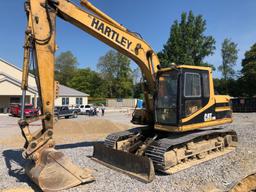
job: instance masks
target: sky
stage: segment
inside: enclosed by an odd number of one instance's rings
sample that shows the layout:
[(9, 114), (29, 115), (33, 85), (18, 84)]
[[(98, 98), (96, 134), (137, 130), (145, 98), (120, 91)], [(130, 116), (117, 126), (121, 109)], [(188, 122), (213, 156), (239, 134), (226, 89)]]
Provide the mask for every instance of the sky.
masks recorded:
[[(207, 29), (204, 35), (210, 35), (214, 37), (216, 41), (216, 49), (214, 55), (208, 57), (204, 60), (214, 65), (216, 68), (222, 63), (221, 54), (221, 44), (226, 37), (238, 44), (239, 56), (235, 70), (241, 69), (241, 60), (243, 59), (245, 51), (249, 50), (252, 44), (256, 43), (256, 0), (160, 0), (156, 1), (150, 0), (114, 0), (102, 1), (91, 0), (90, 2), (130, 30), (140, 33), (146, 42), (157, 52), (161, 50), (169, 37), (170, 28), (175, 19), (179, 20), (182, 12), (192, 10), (195, 15), (201, 14), (207, 23)], [(24, 0), (9, 0), (7, 1), (1, 0), (0, 11), (0, 58), (1, 58), (22, 68), (24, 35), (26, 23), (26, 18), (23, 6)], [(57, 56), (62, 52), (70, 50), (77, 58), (80, 68), (84, 68), (89, 67), (96, 71), (96, 66), (100, 57), (104, 55), (111, 48), (84, 32), (61, 19), (57, 19), (57, 44), (59, 48), (56, 54)], [(220, 77), (220, 73), (215, 70), (214, 77)], [(132, 67), (137, 67), (133, 62)], [(77, 0), (72, 1), (79, 2)]]

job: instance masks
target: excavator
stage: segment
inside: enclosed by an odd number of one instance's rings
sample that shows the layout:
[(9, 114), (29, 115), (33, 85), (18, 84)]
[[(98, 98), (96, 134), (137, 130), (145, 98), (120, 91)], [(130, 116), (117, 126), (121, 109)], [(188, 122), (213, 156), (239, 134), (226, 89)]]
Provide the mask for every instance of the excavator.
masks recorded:
[[(140, 67), (143, 77), (143, 85), (145, 108), (135, 110), (131, 121), (139, 127), (133, 129), (108, 135), (103, 144), (95, 144), (92, 159), (114, 169), (125, 173), (144, 182), (150, 182), (154, 179), (156, 171), (171, 174), (225, 154), (235, 149), (237, 144), (237, 135), (235, 131), (228, 129), (224, 129), (218, 126), (232, 122), (232, 113), (229, 96), (222, 95), (215, 95), (211, 68), (199, 66), (172, 64), (167, 68), (162, 68), (157, 55), (144, 39), (139, 34), (129, 30), (85, 0), (81, 0), (81, 7), (69, 0), (28, 0), (24, 3), (27, 17), (27, 25), (25, 33), (24, 53), (22, 83), (22, 114), (19, 124), (22, 134), (25, 139), (23, 157), (27, 159), (27, 164), (25, 168), (27, 175), (44, 191), (57, 191), (70, 188), (83, 183), (93, 182), (95, 179), (91, 171), (87, 168), (83, 169), (73, 163), (61, 152), (55, 149), (54, 134), (54, 100), (57, 95), (58, 85), (54, 80), (54, 68), (56, 47), (56, 16), (72, 24), (130, 58)], [(36, 118), (27, 119), (24, 115), (24, 109), (26, 93), (28, 86), (29, 68), (33, 67), (41, 105), (41, 115)], [(36, 132), (32, 132), (29, 127), (30, 122), (42, 120), (42, 128)]]

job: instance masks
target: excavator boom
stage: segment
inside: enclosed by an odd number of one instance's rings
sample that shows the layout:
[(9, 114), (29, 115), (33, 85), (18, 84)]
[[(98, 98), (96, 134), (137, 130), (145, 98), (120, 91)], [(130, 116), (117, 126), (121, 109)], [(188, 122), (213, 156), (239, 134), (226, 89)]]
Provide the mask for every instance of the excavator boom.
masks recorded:
[[(24, 54), (22, 84), (22, 116), (19, 122), (23, 137), (25, 138), (24, 152), (23, 153), (24, 157), (31, 160), (26, 167), (26, 171), (32, 180), (39, 185), (42, 190), (47, 191), (56, 191), (72, 187), (82, 183), (89, 182), (94, 180), (91, 171), (82, 169), (72, 163), (64, 154), (54, 149), (55, 143), (53, 138), (54, 128), (54, 104), (56, 84), (54, 80), (54, 68), (56, 45), (55, 41), (56, 25), (56, 17), (59, 17), (74, 25), (132, 59), (138, 64), (142, 71), (148, 88), (145, 92), (146, 103), (147, 107), (147, 115), (152, 117), (152, 103), (150, 103), (150, 95), (153, 95), (155, 83), (155, 75), (159, 62), (157, 56), (149, 45), (140, 37), (134, 33), (130, 32), (125, 28), (99, 10), (87, 1), (83, 0), (81, 4), (86, 7), (88, 11), (84, 10), (67, 0), (27, 0), (25, 4), (25, 9), (27, 16), (27, 26), (25, 36)], [(24, 118), (24, 109), (26, 92), (28, 85), (28, 76), (30, 65), (34, 65), (35, 75), (41, 106), (41, 114), (38, 118), (28, 119)], [(30, 132), (29, 125), (32, 121), (42, 120), (42, 129), (33, 134)]]

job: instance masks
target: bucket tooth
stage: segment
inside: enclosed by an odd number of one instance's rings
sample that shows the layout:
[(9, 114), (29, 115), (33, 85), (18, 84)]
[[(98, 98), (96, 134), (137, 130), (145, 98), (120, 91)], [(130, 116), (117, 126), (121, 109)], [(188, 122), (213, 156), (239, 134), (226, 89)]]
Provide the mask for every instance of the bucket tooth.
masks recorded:
[(154, 167), (152, 161), (152, 160), (145, 156), (139, 156), (129, 153), (107, 147), (103, 144), (95, 144), (94, 146), (94, 150), (92, 159), (108, 167), (124, 173), (141, 181), (147, 183), (151, 182), (155, 177)]
[(87, 169), (83, 169), (73, 164), (69, 158), (65, 157), (63, 153), (58, 151), (54, 149), (47, 149), (42, 151), (41, 155), (40, 162), (29, 161), (25, 168), (27, 175), (44, 191), (58, 191), (70, 188), (76, 186), (80, 184), (91, 182), (95, 180), (93, 176), (91, 171)]

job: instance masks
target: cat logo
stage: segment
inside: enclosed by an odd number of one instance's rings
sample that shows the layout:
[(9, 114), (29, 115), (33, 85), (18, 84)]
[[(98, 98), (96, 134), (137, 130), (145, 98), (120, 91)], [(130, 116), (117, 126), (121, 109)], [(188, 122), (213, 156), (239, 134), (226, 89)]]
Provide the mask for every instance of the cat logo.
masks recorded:
[(211, 114), (213, 113), (205, 113), (204, 116), (204, 121), (209, 121), (214, 120), (217, 118)]

